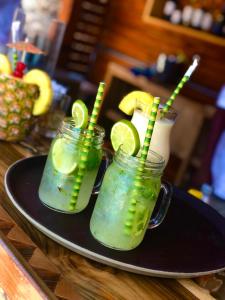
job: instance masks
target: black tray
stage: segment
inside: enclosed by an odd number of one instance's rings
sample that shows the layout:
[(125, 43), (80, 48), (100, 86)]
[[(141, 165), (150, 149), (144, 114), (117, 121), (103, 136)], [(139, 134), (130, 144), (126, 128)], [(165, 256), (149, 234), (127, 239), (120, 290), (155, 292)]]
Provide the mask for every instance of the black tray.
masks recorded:
[(109, 249), (98, 243), (92, 236), (89, 229), (89, 222), (95, 200), (94, 195), (88, 206), (83, 212), (73, 215), (62, 214), (49, 209), (40, 202), (38, 195), (38, 189), (44, 166), (46, 160), (46, 156), (37, 156), (18, 161), (9, 168), (5, 177), (5, 186), (9, 197), (16, 208), (36, 227), (48, 236), (71, 250), (96, 261), (112, 266), (132, 272), (146, 275), (166, 277), (192, 277), (217, 272), (225, 269), (225, 219), (216, 212), (213, 208), (178, 189), (174, 187), (174, 191), (170, 208), (166, 217), (162, 224), (157, 228), (147, 231), (146, 235), (140, 246), (133, 250), (123, 252)]

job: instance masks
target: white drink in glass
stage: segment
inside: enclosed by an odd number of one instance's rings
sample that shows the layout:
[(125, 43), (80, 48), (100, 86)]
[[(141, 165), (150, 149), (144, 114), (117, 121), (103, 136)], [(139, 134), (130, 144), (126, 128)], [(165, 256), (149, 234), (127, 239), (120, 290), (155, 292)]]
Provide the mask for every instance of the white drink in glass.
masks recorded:
[[(165, 161), (165, 167), (167, 163), (169, 158), (170, 152), (170, 138), (171, 130), (175, 122), (175, 112), (173, 118), (167, 118), (167, 115), (161, 119), (156, 120), (154, 128), (150, 146), (150, 149), (163, 157)], [(135, 126), (139, 134), (141, 146), (143, 145), (144, 141), (144, 139), (147, 128), (149, 118), (147, 114), (139, 109), (135, 109), (132, 117), (131, 121)], [(150, 153), (149, 151), (148, 159), (150, 159)]]

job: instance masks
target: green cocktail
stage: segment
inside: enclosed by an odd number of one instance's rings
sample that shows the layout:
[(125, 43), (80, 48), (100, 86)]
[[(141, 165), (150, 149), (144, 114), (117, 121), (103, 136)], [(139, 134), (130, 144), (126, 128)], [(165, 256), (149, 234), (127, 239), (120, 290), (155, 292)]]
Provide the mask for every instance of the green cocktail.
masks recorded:
[(82, 211), (88, 204), (92, 191), (102, 157), (102, 146), (104, 134), (104, 129), (99, 126), (95, 126), (94, 135), (91, 142), (92, 144), (89, 153), (88, 152), (87, 166), (82, 182), (75, 208), (71, 203), (71, 196), (74, 183), (74, 179), (78, 171), (78, 167), (85, 137), (86, 132), (87, 131), (75, 128), (75, 121), (71, 118), (67, 118), (63, 122), (56, 137), (53, 141), (51, 147), (47, 160), (41, 182), (39, 189), (39, 197), (44, 204), (53, 209), (66, 213), (76, 213)]
[[(151, 161), (146, 161), (144, 169), (141, 175), (142, 185), (138, 192), (137, 202), (134, 211), (130, 209), (129, 204), (139, 161), (137, 157), (128, 156), (120, 148), (115, 155), (113, 163), (108, 168), (104, 177), (100, 192), (91, 218), (90, 229), (93, 236), (100, 242), (106, 246), (120, 250), (130, 250), (138, 246), (143, 239), (146, 231), (157, 200), (161, 185), (161, 177), (164, 165), (164, 159), (152, 151)], [(160, 211), (153, 220), (151, 227), (155, 227), (161, 223), (167, 211), (169, 204), (168, 192), (167, 197), (163, 197), (164, 203), (160, 207)], [(129, 222), (129, 216), (131, 216), (132, 222)], [(127, 225), (129, 228), (129, 234), (126, 229)]]

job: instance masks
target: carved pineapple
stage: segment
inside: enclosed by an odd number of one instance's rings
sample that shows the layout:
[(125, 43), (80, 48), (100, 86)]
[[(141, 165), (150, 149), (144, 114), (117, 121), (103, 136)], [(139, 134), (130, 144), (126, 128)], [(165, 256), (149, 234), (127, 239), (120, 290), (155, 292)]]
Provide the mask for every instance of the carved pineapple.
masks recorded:
[(26, 83), (21, 80), (8, 76), (4, 75), (0, 75), (0, 139), (8, 141), (15, 141), (22, 140), (26, 134), (30, 127), (31, 123), (32, 112), (35, 99), (39, 96), (39, 88), (35, 85)]

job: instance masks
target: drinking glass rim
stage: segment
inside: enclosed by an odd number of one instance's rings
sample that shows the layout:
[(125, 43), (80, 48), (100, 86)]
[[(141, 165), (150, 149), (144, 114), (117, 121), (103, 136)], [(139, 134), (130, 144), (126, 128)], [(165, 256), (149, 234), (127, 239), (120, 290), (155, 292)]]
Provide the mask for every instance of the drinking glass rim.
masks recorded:
[(160, 105), (159, 110), (159, 118), (158, 120), (165, 118), (172, 120), (175, 122), (176, 119), (178, 115), (178, 112), (172, 107), (170, 107), (168, 111), (164, 113), (163, 114), (163, 118), (161, 114), (163, 111), (163, 107), (164, 106)]
[[(136, 156), (133, 156), (126, 153), (121, 147), (121, 144), (113, 157), (117, 160), (119, 155), (120, 157), (120, 161), (121, 163), (121, 159), (126, 163), (128, 164), (128, 162), (130, 167), (132, 163), (135, 167), (138, 167), (140, 163), (140, 155)], [(147, 170), (154, 170), (163, 169), (164, 165), (165, 165), (165, 161), (163, 157), (154, 151), (150, 150), (149, 151), (148, 153), (151, 153), (151, 157), (153, 156), (160, 160), (156, 162), (151, 160), (151, 158), (149, 159), (147, 158), (144, 165), (144, 169)]]
[[(164, 116), (170, 117), (168, 118), (175, 121), (177, 117), (178, 113), (173, 107), (170, 107), (168, 111), (165, 114), (164, 112)], [(136, 99), (136, 105), (139, 101), (141, 104), (139, 108), (137, 104), (135, 108), (134, 107), (134, 111), (139, 111), (145, 115), (146, 116), (148, 116), (148, 113), (141, 110), (141, 106), (145, 106), (145, 107), (149, 106), (148, 104), (144, 103), (143, 104), (140, 100)], [(163, 111), (163, 106), (164, 108), (165, 102), (164, 104), (160, 104), (158, 110), (160, 113), (158, 115), (160, 116), (155, 120), (157, 121), (161, 119), (161, 112)]]
[[(75, 127), (75, 121), (73, 117), (67, 117), (65, 118), (64, 118), (59, 129), (61, 131), (66, 131), (66, 133), (75, 138), (84, 137), (88, 131), (88, 129), (84, 129), (78, 128)], [(103, 139), (105, 135), (105, 131), (104, 128), (99, 125), (95, 125), (94, 128), (94, 137), (99, 139)], [(69, 127), (70, 125), (72, 127)], [(68, 124), (69, 126), (67, 126)]]

